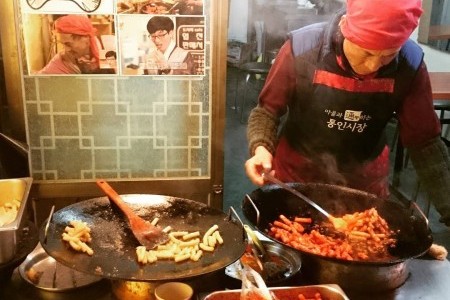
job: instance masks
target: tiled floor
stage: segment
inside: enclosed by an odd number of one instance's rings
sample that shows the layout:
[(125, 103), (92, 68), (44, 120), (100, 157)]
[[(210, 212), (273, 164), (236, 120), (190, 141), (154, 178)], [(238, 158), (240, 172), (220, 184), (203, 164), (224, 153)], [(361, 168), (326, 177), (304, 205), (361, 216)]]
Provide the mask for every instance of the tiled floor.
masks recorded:
[[(240, 100), (239, 95), (242, 95), (244, 76), (235, 68), (229, 66), (227, 77), (227, 94), (225, 144), (225, 149), (224, 208), (226, 212), (231, 205), (240, 213), (241, 204), (245, 194), (250, 192), (257, 188), (248, 179), (245, 174), (244, 168), (244, 164), (248, 157), (248, 153), (246, 135), (246, 125), (240, 122)], [(434, 241), (439, 244), (443, 245), (450, 250), (450, 229), (438, 222), (439, 217), (432, 205), (429, 215), (430, 227), (433, 233)], [(412, 196), (417, 186), (416, 179), (416, 174), (410, 162), (400, 174), (400, 181), (399, 190), (408, 197)], [(257, 95), (256, 91), (249, 89), (247, 104), (251, 105), (255, 105)], [(425, 196), (420, 192), (418, 199), (418, 205), (425, 209)], [(392, 135), (395, 128), (394, 124), (389, 125), (388, 132)], [(251, 106), (244, 108), (244, 117), (246, 118)], [(238, 104), (238, 110), (234, 109), (236, 99)], [(236, 98), (236, 88), (238, 89), (238, 97)], [(392, 162), (395, 151), (392, 152)]]

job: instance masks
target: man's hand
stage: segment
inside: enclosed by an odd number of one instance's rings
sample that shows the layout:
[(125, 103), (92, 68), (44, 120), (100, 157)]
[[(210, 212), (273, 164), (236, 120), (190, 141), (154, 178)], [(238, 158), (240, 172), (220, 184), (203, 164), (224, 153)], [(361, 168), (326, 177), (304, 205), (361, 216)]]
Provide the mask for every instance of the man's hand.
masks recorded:
[[(255, 151), (255, 155), (245, 162), (245, 167), (246, 173), (248, 177), (255, 185), (259, 186), (263, 186), (265, 182), (263, 177), (261, 175), (262, 171), (267, 171), (272, 169), (272, 164), (273, 156), (266, 148), (262, 146), (258, 146)], [(272, 175), (274, 175), (274, 171), (271, 171)]]
[[(146, 63), (153, 66), (161, 64), (166, 62), (166, 60), (163, 53), (157, 50), (156, 50), (149, 52), (146, 58)], [(149, 67), (148, 65), (147, 67)]]
[(83, 74), (88, 74), (95, 73), (95, 72), (99, 67), (99, 66), (96, 59), (93, 57), (85, 56), (81, 56), (81, 57), (77, 59), (77, 64)]

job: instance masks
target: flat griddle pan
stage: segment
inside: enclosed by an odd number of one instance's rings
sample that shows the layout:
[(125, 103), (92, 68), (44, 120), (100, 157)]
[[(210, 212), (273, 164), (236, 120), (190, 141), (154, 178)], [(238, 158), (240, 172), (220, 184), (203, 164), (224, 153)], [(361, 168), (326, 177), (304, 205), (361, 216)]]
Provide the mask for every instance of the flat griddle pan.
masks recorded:
[[(159, 260), (152, 264), (142, 265), (137, 262), (135, 249), (139, 244), (131, 232), (123, 215), (115, 205), (111, 203), (107, 197), (103, 197), (86, 200), (63, 208), (54, 213), (48, 228), (47, 236), (45, 239), (45, 225), (40, 228), (40, 241), (46, 252), (60, 263), (78, 271), (96, 275), (115, 280), (160, 281), (191, 278), (209, 273), (224, 268), (239, 259), (245, 250), (246, 240), (242, 224), (223, 212), (196, 201), (167, 196), (144, 194), (129, 194), (120, 196), (140, 217), (151, 222), (156, 216), (161, 220), (157, 223), (162, 227), (170, 226), (176, 231), (199, 231), (203, 235), (212, 225), (217, 224), (224, 243), (216, 247), (215, 252), (205, 252), (198, 262), (186, 261), (178, 263), (167, 260)], [(92, 242), (89, 244), (94, 252), (93, 256), (72, 250), (60, 237), (71, 220), (80, 220), (86, 222), (91, 229)]]

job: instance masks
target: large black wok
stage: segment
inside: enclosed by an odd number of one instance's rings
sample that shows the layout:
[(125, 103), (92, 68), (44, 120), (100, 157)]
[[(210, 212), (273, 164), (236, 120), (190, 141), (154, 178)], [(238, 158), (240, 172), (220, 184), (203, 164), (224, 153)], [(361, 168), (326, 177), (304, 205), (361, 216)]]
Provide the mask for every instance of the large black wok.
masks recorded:
[[(195, 201), (167, 196), (140, 194), (121, 195), (123, 199), (140, 217), (151, 222), (157, 216), (160, 220), (157, 224), (163, 227), (170, 226), (176, 231), (199, 231), (203, 234), (216, 223), (225, 243), (218, 246), (215, 251), (205, 253), (198, 262), (188, 261), (177, 263), (167, 260), (160, 260), (152, 264), (140, 265), (136, 259), (136, 248), (139, 244), (131, 232), (122, 212), (105, 197), (96, 198), (76, 203), (55, 212), (52, 218), (45, 239), (45, 223), (40, 230), (40, 241), (47, 253), (61, 263), (78, 271), (118, 280), (149, 281), (160, 281), (178, 279), (185, 279), (209, 273), (223, 268), (237, 260), (244, 253), (246, 242), (242, 224), (231, 216), (227, 215), (221, 211)], [(71, 250), (61, 238), (62, 233), (71, 220), (80, 220), (86, 222), (91, 229), (92, 242), (89, 244), (94, 252), (93, 256)]]
[[(292, 187), (302, 192), (334, 216), (338, 217), (342, 215), (375, 207), (380, 215), (387, 221), (391, 229), (399, 231), (397, 235), (397, 246), (390, 251), (395, 258), (380, 262), (362, 261), (350, 261), (333, 258), (329, 258), (299, 250), (302, 255), (302, 272), (314, 283), (337, 283), (345, 289), (362, 290), (366, 291), (394, 289), (403, 284), (409, 274), (407, 266), (410, 259), (424, 254), (432, 244), (432, 238), (427, 219), (416, 205), (412, 203), (408, 206), (389, 200), (380, 199), (373, 195), (360, 191), (339, 186), (324, 184), (309, 184), (289, 183)], [(250, 194), (251, 202), (245, 197), (242, 206), (243, 214), (260, 232), (270, 239), (280, 243), (267, 234), (270, 224), (282, 214), (288, 217), (299, 216), (309, 216), (318, 223), (325, 221), (323, 215), (304, 201), (276, 185), (268, 185), (254, 191)]]

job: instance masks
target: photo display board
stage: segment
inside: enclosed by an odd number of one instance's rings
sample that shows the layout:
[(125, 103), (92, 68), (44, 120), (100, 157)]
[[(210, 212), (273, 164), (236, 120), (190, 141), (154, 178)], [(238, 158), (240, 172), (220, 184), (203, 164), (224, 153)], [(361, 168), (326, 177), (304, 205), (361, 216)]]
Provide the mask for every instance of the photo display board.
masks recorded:
[(68, 0), (19, 0), (23, 27), (23, 42), (25, 57), (24, 75), (48, 76), (86, 75), (150, 76), (205, 76), (205, 14), (202, 0)]

